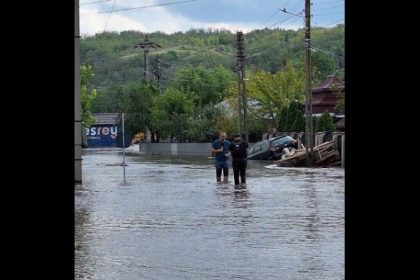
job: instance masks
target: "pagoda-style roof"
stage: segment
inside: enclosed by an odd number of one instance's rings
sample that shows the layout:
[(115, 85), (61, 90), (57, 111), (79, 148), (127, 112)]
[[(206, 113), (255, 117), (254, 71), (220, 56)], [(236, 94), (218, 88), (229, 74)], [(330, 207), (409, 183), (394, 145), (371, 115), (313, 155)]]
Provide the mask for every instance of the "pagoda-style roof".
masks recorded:
[(314, 93), (326, 91), (343, 91), (345, 88), (345, 82), (342, 80), (338, 79), (336, 75), (332, 75), (327, 77), (326, 78), (318, 87), (312, 89), (313, 94)]

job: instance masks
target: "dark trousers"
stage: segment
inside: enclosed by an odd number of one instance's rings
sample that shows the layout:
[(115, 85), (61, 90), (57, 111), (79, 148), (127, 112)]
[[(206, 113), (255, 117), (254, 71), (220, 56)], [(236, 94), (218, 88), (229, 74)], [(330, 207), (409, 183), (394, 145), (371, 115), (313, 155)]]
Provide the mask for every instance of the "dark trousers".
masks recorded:
[(216, 167), (216, 175), (219, 179), (221, 176), (223, 170), (223, 174), (226, 178), (228, 176), (229, 168), (227, 167)]
[(216, 168), (216, 172), (217, 180), (219, 180), (221, 176), (222, 170), (223, 172), (224, 177), (228, 177), (229, 169), (229, 165), (227, 160), (223, 161), (216, 161), (215, 164)]
[(239, 184), (239, 176), (240, 174), (241, 182), (241, 183), (245, 184), (246, 182), (246, 175), (245, 177), (247, 163), (247, 159), (243, 158), (239, 158), (241, 159), (234, 159), (232, 160), (232, 164), (234, 175), (234, 184), (237, 185)]

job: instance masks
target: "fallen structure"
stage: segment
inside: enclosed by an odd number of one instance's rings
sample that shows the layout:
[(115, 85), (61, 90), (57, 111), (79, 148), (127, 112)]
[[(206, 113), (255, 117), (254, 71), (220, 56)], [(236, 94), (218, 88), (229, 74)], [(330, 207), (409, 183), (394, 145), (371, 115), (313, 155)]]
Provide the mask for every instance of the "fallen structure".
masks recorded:
[[(341, 165), (340, 154), (337, 150), (333, 141), (329, 141), (321, 144), (313, 148), (314, 164), (317, 166), (337, 166)], [(302, 166), (306, 166), (306, 150), (303, 144), (301, 143), (302, 149), (293, 150), (287, 150), (280, 160), (276, 161), (277, 166), (283, 167)]]

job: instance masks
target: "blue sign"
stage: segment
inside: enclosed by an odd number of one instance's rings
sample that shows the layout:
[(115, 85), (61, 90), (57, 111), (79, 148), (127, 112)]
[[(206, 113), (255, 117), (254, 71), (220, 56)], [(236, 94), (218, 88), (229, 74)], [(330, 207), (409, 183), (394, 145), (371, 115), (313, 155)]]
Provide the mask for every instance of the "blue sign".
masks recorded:
[(116, 140), (118, 133), (118, 127), (114, 125), (101, 125), (99, 126), (94, 126), (85, 129), (88, 147), (117, 147)]

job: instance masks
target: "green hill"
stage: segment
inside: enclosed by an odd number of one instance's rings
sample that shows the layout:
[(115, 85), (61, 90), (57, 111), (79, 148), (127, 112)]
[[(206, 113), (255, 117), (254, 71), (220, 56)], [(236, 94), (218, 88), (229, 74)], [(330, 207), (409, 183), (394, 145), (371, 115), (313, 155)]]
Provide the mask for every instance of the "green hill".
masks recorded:
[[(190, 65), (194, 67), (199, 66), (211, 68), (221, 65), (233, 72), (235, 67), (236, 41), (236, 34), (223, 30), (211, 30), (193, 29), (186, 32), (180, 32), (168, 35), (160, 32), (148, 34), (149, 40), (162, 46), (162, 49), (151, 49), (149, 53), (149, 71), (152, 72), (156, 64), (156, 54), (160, 55), (162, 62), (162, 84), (164, 88), (174, 82), (174, 74), (180, 66)], [(143, 50), (134, 47), (144, 40), (145, 34), (137, 31), (126, 31), (118, 33), (107, 32), (88, 37), (81, 38), (81, 62), (93, 65), (95, 76), (90, 85), (96, 88), (107, 88), (139, 81), (143, 78)], [(297, 67), (303, 67), (303, 30), (263, 29), (244, 34), (246, 59), (246, 66), (250, 69), (261, 69), (274, 73), (281, 70), (289, 60)], [(339, 76), (344, 77), (344, 25), (340, 24), (333, 28), (316, 28), (312, 29), (313, 65), (320, 71), (314, 78), (319, 80), (338, 71)]]

